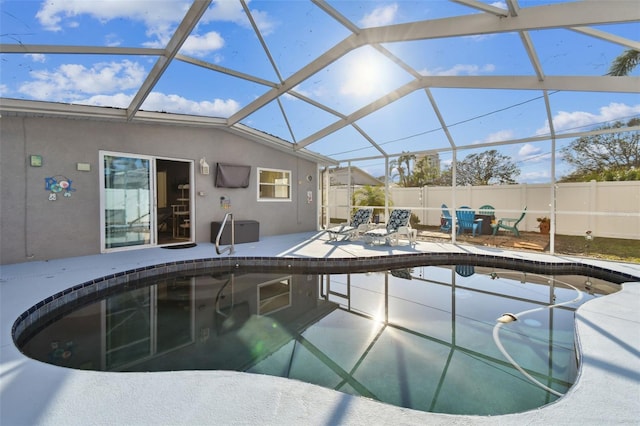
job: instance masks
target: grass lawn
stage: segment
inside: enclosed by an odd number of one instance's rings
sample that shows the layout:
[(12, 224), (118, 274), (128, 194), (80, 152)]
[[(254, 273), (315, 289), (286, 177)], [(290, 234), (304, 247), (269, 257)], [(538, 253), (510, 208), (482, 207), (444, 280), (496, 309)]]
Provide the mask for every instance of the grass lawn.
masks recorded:
[[(640, 239), (623, 239), (596, 237), (591, 241), (587, 241), (584, 236), (555, 235), (555, 253), (557, 254), (595, 258), (633, 263), (640, 263)], [(500, 233), (499, 237), (484, 235), (473, 238), (467, 234), (456, 237), (460, 242), (469, 244), (497, 246), (512, 249), (517, 249), (525, 247), (524, 243), (531, 243), (540, 251), (549, 251), (549, 235), (543, 235), (538, 232), (521, 232), (521, 236), (517, 238), (510, 233)], [(416, 225), (417, 229), (429, 232), (430, 237), (422, 238), (428, 240), (435, 240), (450, 239), (450, 234), (440, 232), (439, 227)], [(517, 242), (523, 243), (519, 248)]]
[(555, 252), (561, 254), (576, 255), (617, 261), (621, 261), (635, 263), (640, 263), (640, 240), (608, 238), (602, 238), (596, 237), (587, 243), (583, 236), (577, 236), (555, 235)]

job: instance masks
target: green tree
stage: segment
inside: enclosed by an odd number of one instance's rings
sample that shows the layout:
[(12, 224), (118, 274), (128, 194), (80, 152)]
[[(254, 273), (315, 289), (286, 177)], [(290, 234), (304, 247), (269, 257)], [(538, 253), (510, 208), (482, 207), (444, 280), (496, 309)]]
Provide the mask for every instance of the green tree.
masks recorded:
[(451, 186), (452, 182), (452, 171), (451, 167), (447, 167), (440, 173), (438, 177), (431, 182), (432, 185), (437, 186)]
[(584, 173), (574, 172), (558, 180), (561, 182), (587, 182), (592, 180), (599, 181), (631, 181), (640, 180), (640, 169), (628, 169), (626, 170), (606, 170), (599, 172), (592, 172)]
[(458, 162), (456, 166), (457, 184), (462, 186), (469, 185), (511, 184), (516, 182), (514, 178), (520, 174), (520, 170), (512, 160), (508, 156), (501, 154), (496, 150), (483, 151), (484, 152), (467, 155), (463, 160)]
[(413, 173), (410, 180), (411, 186), (420, 187), (425, 186), (429, 184), (433, 184), (438, 178), (440, 174), (440, 170), (430, 162), (428, 157), (424, 157), (416, 161)]
[[(430, 162), (429, 157), (423, 157), (418, 160), (414, 154), (405, 154), (398, 157), (398, 159), (390, 162), (390, 174), (392, 182), (398, 177), (398, 185), (404, 187), (419, 187), (434, 183), (438, 178), (440, 174), (440, 170)], [(412, 169), (413, 162), (413, 171)]]
[(640, 51), (631, 49), (627, 49), (621, 54), (615, 58), (611, 65), (609, 70), (608, 75), (615, 76), (625, 76), (629, 75), (634, 68), (640, 63)]
[[(381, 186), (364, 185), (364, 186), (354, 191), (352, 198), (352, 204), (355, 206), (385, 206), (385, 188)], [(384, 208), (374, 208), (373, 214), (379, 214), (384, 212)], [(391, 199), (388, 205), (392, 205)]]
[[(476, 185), (509, 184), (516, 183), (515, 178), (520, 175), (520, 171), (511, 158), (500, 153), (496, 150), (491, 150), (479, 153), (467, 155), (463, 160), (457, 162), (456, 167), (457, 186), (472, 185)], [(432, 181), (432, 184), (442, 186), (451, 186), (452, 182), (452, 167), (447, 167), (441, 172), (437, 178)]]
[[(640, 132), (634, 131), (622, 131), (620, 132), (596, 135), (584, 136), (574, 140), (560, 150), (563, 159), (575, 169), (570, 174), (559, 180), (564, 182), (597, 180), (601, 181), (610, 180), (633, 180), (640, 168)], [(612, 125), (603, 126), (599, 129), (621, 129), (626, 125), (621, 122), (617, 122)], [(626, 126), (633, 126), (640, 124), (640, 119), (635, 118), (629, 121)]]

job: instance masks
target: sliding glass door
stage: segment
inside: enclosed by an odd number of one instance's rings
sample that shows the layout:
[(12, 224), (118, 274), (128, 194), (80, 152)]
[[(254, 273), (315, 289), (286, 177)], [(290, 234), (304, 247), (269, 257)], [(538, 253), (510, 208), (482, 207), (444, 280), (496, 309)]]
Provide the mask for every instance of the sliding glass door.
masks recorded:
[(155, 235), (152, 231), (154, 219), (153, 209), (154, 197), (154, 160), (150, 157), (142, 156), (124, 155), (115, 153), (101, 152), (100, 157), (101, 175), (103, 179), (101, 198), (102, 248), (106, 251), (117, 248), (150, 245), (154, 243)]
[(193, 240), (193, 192), (191, 183), (193, 179), (193, 160), (163, 158), (114, 152), (100, 151), (101, 200), (101, 248), (102, 252), (159, 245), (174, 245)]

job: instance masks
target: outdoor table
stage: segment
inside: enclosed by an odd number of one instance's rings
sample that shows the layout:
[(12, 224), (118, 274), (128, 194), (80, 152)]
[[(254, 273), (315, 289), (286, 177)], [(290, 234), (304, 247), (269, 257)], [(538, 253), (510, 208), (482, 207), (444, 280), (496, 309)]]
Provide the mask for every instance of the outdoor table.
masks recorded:
[(483, 219), (482, 224), (480, 230), (480, 234), (483, 235), (488, 235), (492, 234), (493, 230), (492, 232), (491, 222), (494, 218), (494, 216), (492, 215), (482, 215), (476, 214), (474, 219)]

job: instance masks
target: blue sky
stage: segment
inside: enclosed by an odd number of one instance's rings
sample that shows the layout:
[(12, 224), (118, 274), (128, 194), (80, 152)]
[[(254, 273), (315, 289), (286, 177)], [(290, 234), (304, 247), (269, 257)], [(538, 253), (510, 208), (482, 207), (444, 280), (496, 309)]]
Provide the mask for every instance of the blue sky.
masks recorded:
[[(350, 31), (310, 1), (253, 1), (247, 4), (273, 59), (273, 66), (238, 1), (214, 1), (179, 53), (274, 83), (287, 78), (349, 35)], [(71, 0), (27, 1), (0, 0), (2, 44), (41, 44), (163, 48), (189, 7), (191, 2), (154, 0)], [(0, 94), (4, 97), (126, 108), (156, 61), (154, 56), (1, 54)], [(457, 146), (548, 135), (548, 122), (541, 91), (432, 88), (430, 92)], [(471, 76), (536, 75), (518, 34), (506, 33), (386, 44), (382, 46), (423, 76)], [(141, 109), (227, 118), (268, 91), (270, 87), (212, 71), (183, 62), (173, 60)], [(415, 78), (372, 47), (366, 46), (350, 52), (301, 83), (295, 91), (344, 115), (350, 114)], [(355, 123), (388, 153), (444, 148), (450, 146), (427, 95), (418, 89)], [(570, 30), (529, 31), (545, 75), (605, 75), (612, 60), (623, 51), (624, 47)], [(639, 94), (549, 92), (554, 126), (559, 133), (582, 131), (608, 123), (640, 116)], [(481, 13), (474, 9), (442, 0), (423, 1), (333, 1), (327, 2), (355, 25), (362, 28)], [(290, 141), (300, 141), (340, 118), (287, 94), (240, 121), (245, 124)], [(499, 147), (500, 151), (512, 158), (521, 169), (520, 182), (549, 182), (550, 141)], [(349, 125), (306, 147), (310, 150), (339, 159), (362, 158), (380, 154), (359, 132)], [(637, 41), (640, 33), (640, 22), (596, 27), (614, 35)], [(384, 159), (354, 163), (376, 176), (383, 173)], [(519, 1), (521, 8), (559, 3), (556, 1)], [(559, 161), (557, 175), (565, 174), (569, 169)], [(451, 153), (442, 153), (443, 164), (450, 163)], [(476, 151), (460, 150), (458, 159)], [(504, 2), (485, 2), (505, 9)], [(572, 140), (558, 139), (558, 148)]]

